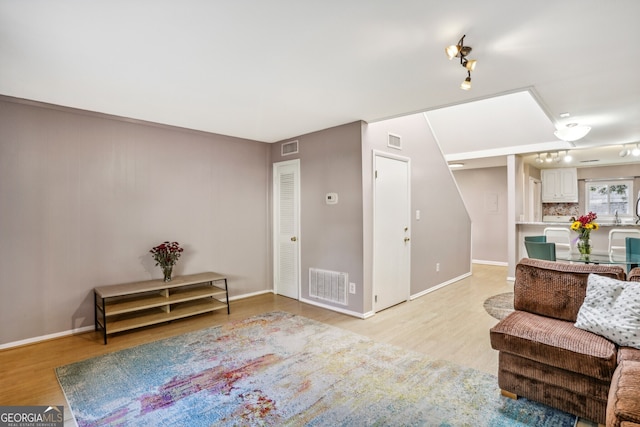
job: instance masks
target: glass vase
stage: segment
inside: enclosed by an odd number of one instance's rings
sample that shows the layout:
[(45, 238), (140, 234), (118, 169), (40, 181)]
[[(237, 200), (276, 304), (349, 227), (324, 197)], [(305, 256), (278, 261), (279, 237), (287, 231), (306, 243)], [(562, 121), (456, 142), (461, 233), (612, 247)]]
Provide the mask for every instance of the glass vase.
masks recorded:
[(167, 265), (169, 266), (161, 266), (162, 268), (163, 274), (163, 278), (164, 282), (170, 282), (172, 279), (172, 270), (173, 266), (171, 265)]
[(592, 248), (590, 240), (588, 236), (586, 237), (580, 237), (577, 243), (577, 248), (582, 258), (588, 258), (591, 253)]

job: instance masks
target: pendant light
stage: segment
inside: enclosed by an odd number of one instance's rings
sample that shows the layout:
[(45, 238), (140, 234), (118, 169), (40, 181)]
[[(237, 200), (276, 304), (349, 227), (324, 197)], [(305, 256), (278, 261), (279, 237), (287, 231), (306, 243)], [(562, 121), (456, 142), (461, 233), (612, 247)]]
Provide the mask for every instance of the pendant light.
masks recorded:
[(471, 71), (474, 71), (477, 64), (477, 60), (470, 60), (466, 58), (468, 54), (472, 51), (472, 48), (468, 46), (464, 46), (464, 39), (467, 35), (463, 35), (456, 45), (451, 45), (445, 48), (445, 52), (449, 60), (451, 60), (456, 57), (459, 57), (461, 66), (467, 70), (467, 76), (461, 84), (460, 88), (464, 90), (471, 90)]

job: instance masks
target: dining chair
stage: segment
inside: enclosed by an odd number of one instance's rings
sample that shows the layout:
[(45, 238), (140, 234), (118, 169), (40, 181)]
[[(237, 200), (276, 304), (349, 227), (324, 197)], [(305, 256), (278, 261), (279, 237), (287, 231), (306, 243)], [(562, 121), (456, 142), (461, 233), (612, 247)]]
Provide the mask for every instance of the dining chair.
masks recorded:
[(539, 242), (529, 241), (525, 240), (524, 244), (529, 258), (539, 259), (552, 261), (556, 261), (556, 247), (555, 243), (545, 242)]
[(540, 235), (538, 236), (525, 236), (524, 239), (525, 243), (526, 241), (539, 242), (546, 242), (546, 238), (544, 235)]
[[(640, 238), (626, 237), (625, 239), (626, 255), (628, 261), (632, 257), (640, 257)], [(639, 264), (627, 264), (628, 273), (632, 268), (640, 266)]]

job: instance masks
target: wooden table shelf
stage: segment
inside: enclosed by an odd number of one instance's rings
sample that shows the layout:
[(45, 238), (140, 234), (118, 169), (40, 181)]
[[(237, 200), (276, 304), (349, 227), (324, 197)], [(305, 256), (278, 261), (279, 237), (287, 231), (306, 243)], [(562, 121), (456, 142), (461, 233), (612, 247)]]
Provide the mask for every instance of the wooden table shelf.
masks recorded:
[(107, 344), (107, 335), (114, 333), (166, 322), (182, 318), (219, 310), (226, 308), (229, 315), (230, 313), (228, 294), (227, 278), (217, 273), (208, 272), (177, 277), (169, 282), (161, 280), (153, 280), (97, 287), (94, 290), (94, 299), (95, 329), (103, 331), (104, 343)]

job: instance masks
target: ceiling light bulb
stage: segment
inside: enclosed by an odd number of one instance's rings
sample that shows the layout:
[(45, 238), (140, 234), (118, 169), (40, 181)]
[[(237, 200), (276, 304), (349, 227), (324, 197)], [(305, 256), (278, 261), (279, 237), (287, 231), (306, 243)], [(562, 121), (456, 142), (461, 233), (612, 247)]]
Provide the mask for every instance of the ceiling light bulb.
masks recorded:
[(559, 153), (556, 153), (554, 158), (554, 162), (557, 163), (559, 163), (561, 161), (561, 157), (560, 157)]
[(623, 146), (623, 149), (619, 152), (619, 156), (621, 157), (625, 157), (627, 156), (632, 152), (625, 146)]
[(468, 75), (462, 83), (461, 82), (460, 88), (464, 90), (470, 90), (471, 88), (471, 80), (470, 71), (468, 71)]
[(535, 161), (536, 163), (540, 164), (544, 163), (544, 160), (540, 157), (540, 153), (538, 153), (536, 158)]
[(477, 62), (476, 60), (469, 60), (465, 62), (464, 61), (464, 66), (467, 70), (472, 71), (475, 69)]
[(636, 146), (631, 152), (632, 155), (638, 157), (636, 156), (640, 156), (640, 149), (637, 144)]
[(554, 135), (561, 140), (571, 142), (581, 139), (589, 133), (591, 129), (589, 126), (579, 125), (573, 123), (566, 125), (566, 127), (559, 129), (554, 132)]
[(570, 155), (569, 151), (567, 151), (563, 159), (565, 163), (570, 163), (573, 159), (574, 158)]
[(449, 60), (451, 60), (455, 57), (457, 56), (460, 51), (461, 46), (457, 45), (451, 45), (445, 48), (445, 52)]
[(545, 161), (548, 163), (552, 162), (552, 157), (550, 153), (547, 153), (546, 156)]

